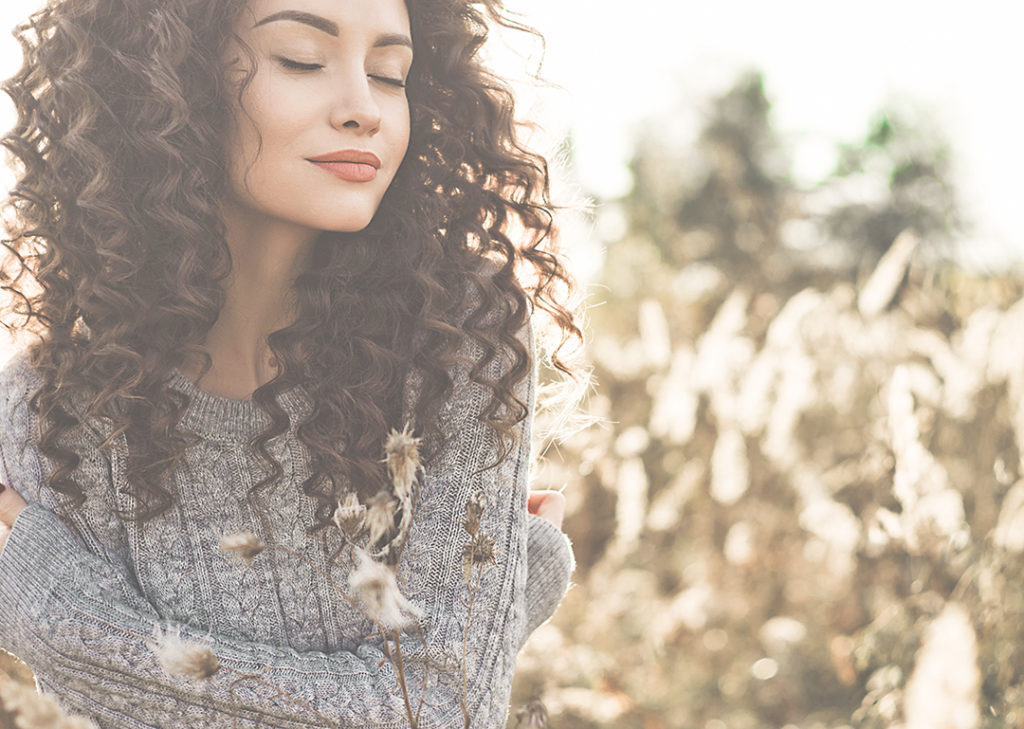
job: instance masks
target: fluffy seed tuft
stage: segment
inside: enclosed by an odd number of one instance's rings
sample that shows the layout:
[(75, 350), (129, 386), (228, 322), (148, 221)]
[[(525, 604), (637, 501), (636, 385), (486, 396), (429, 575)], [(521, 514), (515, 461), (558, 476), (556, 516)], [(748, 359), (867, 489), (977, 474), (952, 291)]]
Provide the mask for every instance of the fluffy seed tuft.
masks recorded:
[(369, 508), (366, 519), (370, 534), (370, 543), (374, 544), (392, 532), (394, 528), (394, 517), (399, 503), (387, 493), (381, 490), (368, 500)]
[(266, 546), (256, 535), (248, 531), (242, 531), (231, 534), (223, 535), (220, 541), (220, 547), (224, 552), (242, 559), (251, 564), (253, 558), (264, 550)]
[(0, 718), (13, 718), (13, 725), (19, 729), (97, 729), (96, 725), (90, 720), (84, 717), (67, 715), (50, 695), (37, 692), (34, 687), (6, 678), (0, 680)]
[(357, 548), (355, 552), (358, 563), (357, 567), (349, 576), (349, 586), (351, 591), (365, 606), (371, 617), (387, 630), (407, 630), (415, 625), (415, 621), (425, 616), (425, 612), (406, 598), (399, 590), (394, 573), (383, 564), (374, 560), (365, 550)]
[(165, 635), (158, 626), (156, 636), (156, 644), (151, 646), (163, 670), (170, 675), (181, 676), (197, 680), (204, 680), (214, 675), (220, 669), (220, 663), (209, 644), (183, 641), (180, 637), (180, 629), (176, 627)]

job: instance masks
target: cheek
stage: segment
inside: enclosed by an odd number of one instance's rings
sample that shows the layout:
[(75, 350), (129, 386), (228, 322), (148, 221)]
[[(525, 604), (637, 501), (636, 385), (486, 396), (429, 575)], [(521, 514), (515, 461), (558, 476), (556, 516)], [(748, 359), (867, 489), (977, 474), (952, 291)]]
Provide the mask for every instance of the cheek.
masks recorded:
[(407, 151), (410, 139), (411, 122), (410, 117), (410, 112), (407, 102), (398, 114), (395, 126), (396, 131), (394, 145), (394, 149), (397, 156), (401, 159)]
[(294, 115), (287, 113), (286, 110), (295, 107), (287, 103), (267, 104), (261, 103), (260, 98), (253, 96), (245, 100), (245, 110), (235, 114), (234, 119), (235, 136), (232, 142), (232, 149), (237, 161), (246, 166), (276, 157), (285, 151), (290, 142), (296, 138), (300, 130)]
[[(296, 93), (289, 94), (289, 90), (276, 88), (274, 89), (254, 88), (252, 94), (246, 99), (247, 117), (243, 114), (243, 123), (247, 124), (251, 134), (256, 135), (256, 128), (264, 138), (264, 142), (273, 137), (282, 137), (289, 134), (296, 125), (296, 116), (295, 111), (303, 108), (302, 97)], [(304, 104), (308, 106), (308, 99)]]

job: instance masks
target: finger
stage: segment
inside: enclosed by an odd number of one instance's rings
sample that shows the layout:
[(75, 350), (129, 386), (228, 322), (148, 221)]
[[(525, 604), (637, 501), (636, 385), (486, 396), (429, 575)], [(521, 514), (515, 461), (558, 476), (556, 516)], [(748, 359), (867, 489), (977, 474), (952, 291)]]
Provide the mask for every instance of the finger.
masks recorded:
[(560, 524), (565, 508), (564, 500), (550, 498), (545, 500), (540, 509), (540, 513), (546, 516), (556, 517)]
[(546, 500), (554, 496), (555, 498), (562, 497), (560, 492), (552, 490), (536, 490), (528, 492), (528, 509), (529, 513), (536, 514)]
[(559, 492), (551, 492), (544, 495), (543, 501), (539, 505), (537, 513), (540, 516), (547, 519), (560, 528), (563, 522), (566, 502), (564, 496)]

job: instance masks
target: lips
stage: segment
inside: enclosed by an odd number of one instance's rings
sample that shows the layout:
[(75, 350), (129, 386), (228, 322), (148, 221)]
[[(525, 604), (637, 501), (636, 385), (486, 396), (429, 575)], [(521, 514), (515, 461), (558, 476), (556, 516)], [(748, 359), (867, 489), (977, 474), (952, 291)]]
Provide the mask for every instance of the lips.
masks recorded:
[(368, 182), (374, 180), (377, 174), (377, 169), (373, 166), (369, 164), (349, 162), (313, 162), (319, 167), (341, 179), (352, 182)]
[(368, 182), (374, 180), (381, 165), (381, 161), (374, 153), (362, 150), (346, 149), (307, 159), (322, 169), (343, 180), (354, 182)]
[(381, 160), (374, 154), (368, 151), (352, 149), (347, 149), (329, 153), (315, 157), (307, 158), (310, 161), (316, 163), (339, 163), (343, 162), (369, 165), (376, 169), (381, 167)]

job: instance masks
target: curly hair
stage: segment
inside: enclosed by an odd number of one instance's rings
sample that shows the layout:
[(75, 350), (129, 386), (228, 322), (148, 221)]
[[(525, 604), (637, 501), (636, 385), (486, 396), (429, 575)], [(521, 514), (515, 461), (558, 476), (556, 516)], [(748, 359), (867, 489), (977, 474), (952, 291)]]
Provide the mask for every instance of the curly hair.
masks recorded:
[[(231, 260), (217, 203), (229, 187), (226, 160), (231, 88), (219, 60), (231, 37), (253, 58), (244, 41), (229, 31), (245, 0), (52, 0), (13, 31), (25, 54), (22, 68), (1, 86), (16, 104), (18, 123), (1, 141), (19, 178), (3, 207), (10, 238), (4, 242), (19, 270), (0, 272), (3, 288), (13, 294), (4, 313), (23, 317), (16, 328), (40, 335), (28, 351), (43, 383), (28, 401), (42, 421), (39, 449), (57, 464), (46, 484), (79, 508), (86, 498), (72, 477), (81, 457), (61, 443), (63, 435), (87, 417), (107, 417), (114, 426), (102, 449), (123, 432), (129, 448), (128, 482), (138, 508), (116, 516), (141, 522), (164, 512), (173, 503), (160, 478), (176, 465), (197, 436), (176, 428), (190, 402), (168, 382), (187, 352), (210, 358), (200, 344), (219, 316)], [(312, 474), (301, 487), (318, 504), (312, 532), (328, 525), (336, 502), (347, 488), (367, 498), (387, 483), (381, 460), (384, 438), (401, 417), (403, 382), (411, 367), (423, 374), (415, 412), (416, 431), (425, 438), (425, 459), (445, 436), (437, 414), (452, 390), (451, 366), (467, 336), (484, 352), (469, 377), (493, 393), (480, 419), (498, 432), (505, 458), (527, 410), (513, 389), (529, 372), (530, 358), (519, 336), (535, 309), (543, 309), (562, 337), (547, 357), (569, 382), (579, 373), (558, 354), (570, 338), (583, 339), (566, 297), (577, 288), (559, 253), (547, 161), (518, 140), (512, 91), (478, 58), (491, 24), (540, 34), (509, 19), (499, 0), (406, 0), (414, 39), (414, 60), (407, 86), (411, 123), (409, 151), (369, 227), (356, 233), (323, 231), (312, 248), (309, 267), (293, 283), (299, 314), (294, 323), (269, 335), (268, 344), (283, 370), (251, 396), (271, 420), (249, 445), (271, 471), (251, 492), (280, 479), (283, 472), (266, 445), (290, 426), (276, 395), (300, 383), (317, 405), (297, 432), (309, 451)], [(496, 357), (512, 363), (496, 381), (483, 376)], [(239, 101), (255, 71), (236, 89)]]

